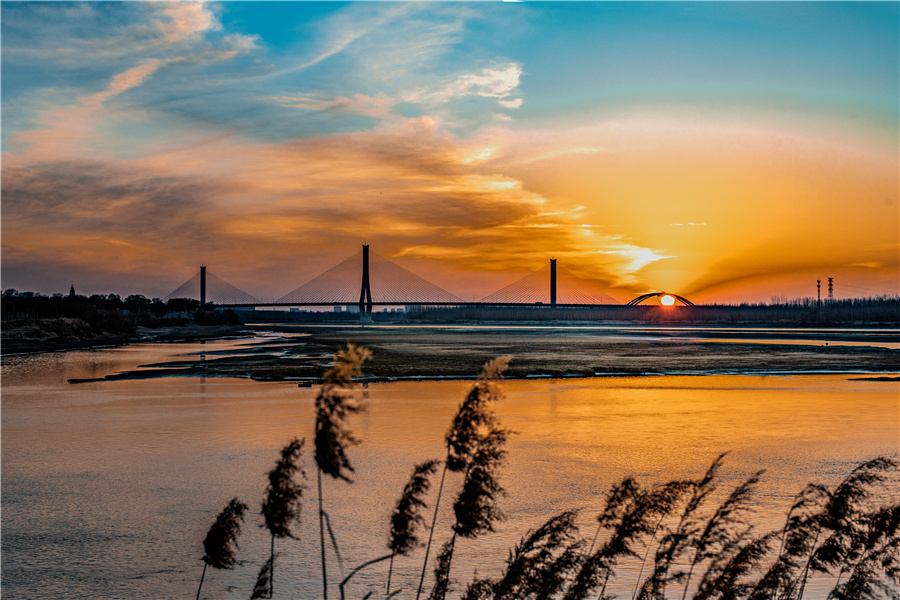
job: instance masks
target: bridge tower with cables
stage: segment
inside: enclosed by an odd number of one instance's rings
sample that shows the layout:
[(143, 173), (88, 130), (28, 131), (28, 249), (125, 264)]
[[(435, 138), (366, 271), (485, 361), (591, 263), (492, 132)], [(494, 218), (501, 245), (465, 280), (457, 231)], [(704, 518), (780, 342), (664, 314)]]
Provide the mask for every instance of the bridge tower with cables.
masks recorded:
[(551, 307), (556, 308), (557, 302), (557, 276), (556, 267), (557, 259), (551, 257), (550, 264), (550, 301)]
[(361, 317), (371, 317), (373, 302), (370, 284), (369, 265), (369, 245), (365, 243), (362, 247), (362, 275), (361, 288), (359, 302), (359, 308)]
[(206, 310), (206, 266), (202, 265), (200, 267), (200, 306), (201, 310)]

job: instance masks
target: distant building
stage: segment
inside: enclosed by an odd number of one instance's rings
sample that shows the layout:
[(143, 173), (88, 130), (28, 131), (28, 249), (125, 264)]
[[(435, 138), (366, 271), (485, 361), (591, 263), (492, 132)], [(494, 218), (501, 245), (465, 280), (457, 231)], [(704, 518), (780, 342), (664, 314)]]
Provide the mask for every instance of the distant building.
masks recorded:
[(70, 288), (69, 294), (69, 297), (74, 297), (76, 294), (74, 286), (74, 284), (72, 284)]

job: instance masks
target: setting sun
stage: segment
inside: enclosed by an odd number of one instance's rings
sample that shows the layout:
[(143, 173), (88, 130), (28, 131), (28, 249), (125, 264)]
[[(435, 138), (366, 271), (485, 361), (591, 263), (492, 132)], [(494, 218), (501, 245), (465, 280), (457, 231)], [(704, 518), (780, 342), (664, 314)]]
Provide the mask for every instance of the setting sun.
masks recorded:
[(660, 301), (662, 305), (667, 306), (673, 306), (675, 303), (675, 298), (670, 295), (666, 294), (661, 297)]

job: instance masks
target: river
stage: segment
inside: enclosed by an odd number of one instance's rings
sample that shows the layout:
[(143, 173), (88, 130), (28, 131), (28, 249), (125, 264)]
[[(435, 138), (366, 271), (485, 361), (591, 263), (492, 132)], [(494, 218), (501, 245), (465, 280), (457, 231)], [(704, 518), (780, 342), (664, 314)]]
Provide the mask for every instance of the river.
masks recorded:
[[(90, 378), (207, 351), (227, 351), (237, 340), (201, 344), (150, 344), (3, 358), (2, 376), (2, 591), (4, 599), (193, 598), (202, 568), (202, 539), (219, 510), (235, 495), (252, 506), (240, 540), (239, 565), (234, 571), (207, 573), (203, 598), (248, 598), (269, 543), (258, 513), (267, 477), (282, 447), (293, 437), (313, 439), (315, 388), (300, 388), (289, 382), (263, 382), (230, 378), (173, 378), (69, 384), (69, 378)], [(505, 398), (495, 409), (503, 424), (514, 431), (502, 480), (507, 493), (500, 506), (507, 516), (492, 534), (458, 543), (453, 576), (462, 586), (474, 576), (496, 575), (518, 537), (559, 510), (581, 508), (582, 533), (589, 537), (609, 486), (628, 474), (647, 484), (700, 475), (719, 453), (728, 452), (720, 481), (723, 493), (759, 469), (766, 469), (756, 497), (755, 526), (761, 531), (779, 527), (792, 497), (807, 481), (836, 485), (859, 461), (898, 453), (898, 381), (857, 381), (858, 375), (815, 374), (791, 376), (710, 375), (514, 381), (504, 382)], [(443, 456), (443, 435), (471, 381), (405, 381), (370, 385), (365, 391), (368, 410), (350, 421), (362, 444), (348, 451), (357, 473), (353, 484), (327, 480), (324, 493), (346, 569), (384, 553), (393, 505), (416, 462)], [(274, 597), (321, 597), (314, 476), (310, 452), (306, 454), (308, 482), (298, 540), (278, 540)], [(423, 552), (395, 561), (394, 586), (407, 590), (399, 598), (413, 597)], [(386, 562), (356, 577), (349, 597), (360, 598), (370, 589), (383, 596)], [(443, 510), (435, 536), (439, 544), (447, 537), (449, 512)], [(617, 591), (630, 598), (625, 577)], [(332, 559), (331, 574), (341, 571)], [(450, 490), (460, 483), (449, 477)]]

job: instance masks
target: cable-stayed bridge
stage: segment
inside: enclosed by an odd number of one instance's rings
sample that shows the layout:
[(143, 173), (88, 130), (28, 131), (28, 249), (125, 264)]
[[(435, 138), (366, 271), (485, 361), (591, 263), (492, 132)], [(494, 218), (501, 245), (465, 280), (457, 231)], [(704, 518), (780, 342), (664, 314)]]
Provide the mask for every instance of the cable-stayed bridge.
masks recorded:
[[(203, 306), (214, 304), (218, 307), (261, 307), (358, 305), (360, 313), (371, 313), (373, 306), (402, 305), (437, 306), (467, 306), (476, 305), (505, 306), (596, 307), (622, 304), (597, 287), (594, 282), (578, 277), (563, 267), (557, 267), (557, 259), (552, 259), (548, 265), (476, 301), (467, 301), (417, 275), (369, 249), (369, 245), (363, 245), (359, 252), (291, 291), (273, 302), (264, 302), (207, 271), (206, 267), (201, 267), (199, 272), (165, 298), (188, 298), (199, 300)], [(675, 296), (685, 304), (689, 302)]]

